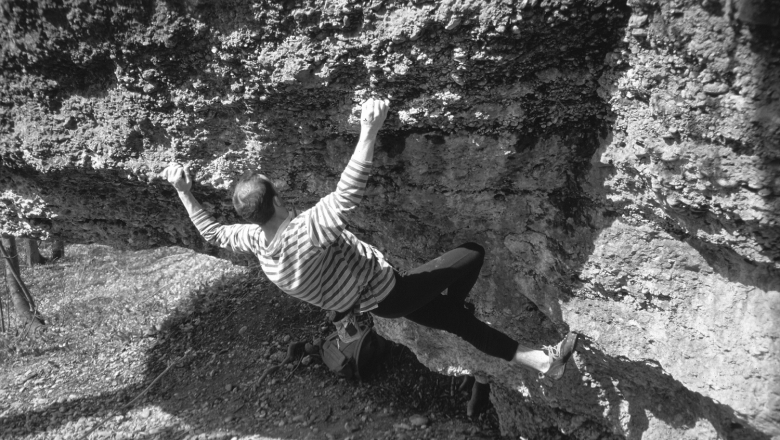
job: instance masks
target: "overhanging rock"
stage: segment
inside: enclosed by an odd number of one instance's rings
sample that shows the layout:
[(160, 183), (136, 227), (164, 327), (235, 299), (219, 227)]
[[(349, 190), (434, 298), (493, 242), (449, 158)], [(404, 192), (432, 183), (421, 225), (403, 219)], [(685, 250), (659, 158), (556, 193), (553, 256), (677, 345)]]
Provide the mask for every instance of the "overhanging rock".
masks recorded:
[(171, 188), (153, 177), (171, 161), (187, 162), (197, 177), (196, 196), (223, 222), (237, 221), (229, 202), (230, 183), (246, 169), (259, 168), (274, 178), (289, 203), (306, 208), (333, 188), (355, 144), (354, 106), (373, 93), (392, 97), (393, 114), (381, 136), (367, 196), (352, 220), (352, 230), (385, 252), (397, 266), (411, 267), (465, 241), (480, 241), (488, 251), (486, 266), (472, 296), (480, 317), (528, 345), (553, 344), (567, 329), (582, 332), (582, 344), (563, 380), (554, 384), (486, 357), (455, 337), (398, 320), (376, 320), (381, 332), (411, 348), (428, 367), (448, 373), (481, 372), (493, 379), (493, 398), (505, 433), (533, 438), (767, 438), (780, 435), (780, 244), (778, 222), (780, 186), (780, 88), (778, 8), (772, 1), (503, 1), (291, 1), (65, 2), (3, 3), (0, 102), (0, 184), (22, 195), (40, 195), (58, 217), (43, 225), (67, 240), (136, 248), (181, 245), (212, 253), (189, 223)]

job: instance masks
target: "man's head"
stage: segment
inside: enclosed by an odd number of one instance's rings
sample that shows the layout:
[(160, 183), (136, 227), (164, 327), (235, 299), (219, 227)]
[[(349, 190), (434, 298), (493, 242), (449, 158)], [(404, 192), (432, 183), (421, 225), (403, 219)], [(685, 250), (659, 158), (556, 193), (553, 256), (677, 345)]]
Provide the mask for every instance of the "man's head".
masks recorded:
[(275, 210), (275, 201), (277, 194), (270, 180), (263, 175), (253, 171), (247, 171), (240, 177), (239, 181), (234, 190), (232, 201), (235, 209), (241, 217), (250, 222), (261, 226), (267, 222), (274, 216)]

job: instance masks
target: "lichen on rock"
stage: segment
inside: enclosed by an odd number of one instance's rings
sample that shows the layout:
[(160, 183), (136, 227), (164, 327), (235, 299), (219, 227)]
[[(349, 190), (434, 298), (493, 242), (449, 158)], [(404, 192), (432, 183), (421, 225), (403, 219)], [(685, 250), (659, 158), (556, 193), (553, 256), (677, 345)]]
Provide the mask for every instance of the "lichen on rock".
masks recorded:
[(42, 222), (49, 232), (71, 241), (137, 248), (180, 245), (215, 254), (196, 233), (170, 187), (155, 178), (170, 161), (188, 163), (196, 178), (195, 194), (221, 222), (238, 222), (228, 197), (232, 182), (246, 169), (260, 169), (274, 179), (287, 201), (303, 209), (332, 190), (356, 140), (355, 105), (370, 95), (390, 96), (393, 113), (380, 136), (368, 194), (351, 220), (351, 229), (386, 253), (398, 267), (409, 268), (466, 241), (479, 241), (488, 249), (487, 262), (471, 297), (481, 318), (528, 345), (554, 344), (567, 329), (582, 332), (581, 345), (563, 380), (554, 384), (486, 357), (455, 337), (399, 320), (375, 320), (381, 333), (410, 347), (427, 366), (445, 373), (480, 372), (492, 378), (493, 399), (505, 434), (535, 438), (767, 438), (780, 434), (780, 326), (780, 201), (780, 55), (778, 6), (771, 0), (698, 1), (604, 0), (441, 1), (340, 0), (132, 2), (18, 1), (2, 3), (0, 111), (0, 183), (20, 195), (41, 198), (56, 217)]

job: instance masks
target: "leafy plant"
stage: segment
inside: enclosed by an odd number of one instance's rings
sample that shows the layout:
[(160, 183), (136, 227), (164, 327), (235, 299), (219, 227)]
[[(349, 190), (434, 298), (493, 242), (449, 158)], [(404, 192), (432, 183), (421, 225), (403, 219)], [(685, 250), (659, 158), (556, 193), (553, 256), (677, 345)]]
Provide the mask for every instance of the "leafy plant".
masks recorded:
[(50, 210), (49, 210), (44, 201), (38, 196), (31, 198), (24, 197), (10, 190), (5, 190), (0, 195), (0, 234), (18, 237), (23, 237), (41, 239), (49, 239), (48, 229), (42, 226), (43, 224), (42, 220), (48, 220), (57, 216)]

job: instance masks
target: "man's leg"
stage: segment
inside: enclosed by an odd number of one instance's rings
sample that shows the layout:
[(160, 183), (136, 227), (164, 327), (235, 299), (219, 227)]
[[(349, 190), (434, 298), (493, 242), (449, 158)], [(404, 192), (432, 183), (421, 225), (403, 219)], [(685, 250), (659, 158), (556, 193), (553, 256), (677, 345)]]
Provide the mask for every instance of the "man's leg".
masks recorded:
[[(478, 278), (484, 258), (484, 248), (474, 243), (467, 243), (396, 278), (396, 286), (390, 296), (371, 312), (378, 316), (389, 318), (405, 317), (424, 326), (447, 331), (459, 336), (486, 354), (504, 359), (515, 365), (521, 365), (545, 374), (551, 367), (552, 357), (542, 351), (521, 345), (501, 332), (480, 321), (463, 307), (463, 302)], [(440, 294), (445, 289), (449, 289), (446, 296)]]
[[(554, 349), (548, 347), (548, 354), (541, 350), (523, 346), (498, 330), (481, 321), (462, 306), (444, 296), (439, 296), (417, 310), (405, 316), (409, 320), (428, 327), (450, 332), (460, 337), (481, 351), (489, 355), (507, 360), (513, 365), (527, 367), (540, 373), (547, 374), (551, 367), (562, 368), (555, 361), (558, 356), (565, 356), (562, 360), (564, 365), (576, 343), (576, 335), (573, 340), (569, 335)], [(560, 353), (553, 356), (553, 350)]]
[(403, 317), (416, 310), (433, 300), (442, 297), (441, 293), (446, 289), (448, 290), (446, 297), (450, 298), (453, 302), (462, 304), (478, 278), (484, 258), (484, 250), (480, 245), (473, 243), (467, 243), (446, 253), (435, 259), (396, 277), (396, 287), (390, 295), (372, 312), (382, 317), (391, 318)]
[(491, 356), (498, 357), (508, 361), (512, 361), (518, 348), (518, 343), (508, 336), (478, 319), (461, 305), (446, 297), (441, 295), (419, 309), (406, 315), (407, 319), (427, 327), (447, 331), (460, 337), (481, 351)]

